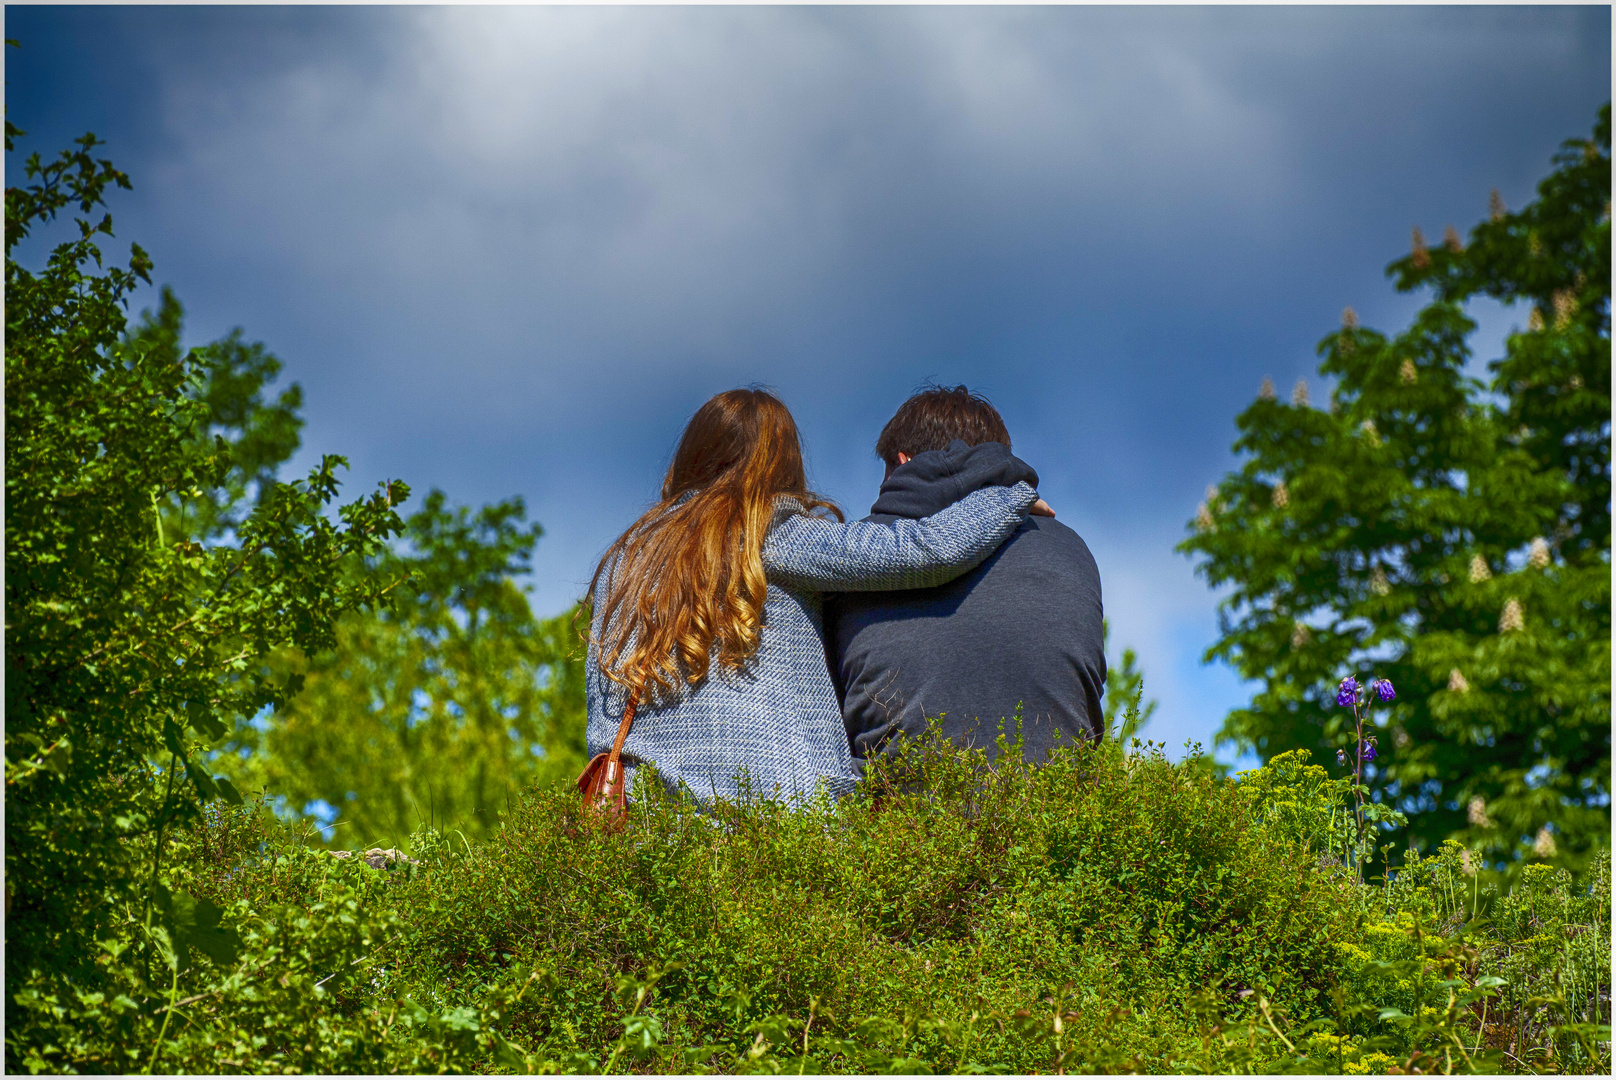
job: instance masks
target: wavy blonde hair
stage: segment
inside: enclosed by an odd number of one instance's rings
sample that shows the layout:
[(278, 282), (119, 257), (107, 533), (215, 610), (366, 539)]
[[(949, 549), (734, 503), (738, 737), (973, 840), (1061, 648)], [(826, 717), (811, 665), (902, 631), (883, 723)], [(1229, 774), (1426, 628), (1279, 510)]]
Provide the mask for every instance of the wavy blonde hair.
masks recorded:
[(648, 702), (666, 702), (707, 679), (714, 650), (721, 669), (738, 673), (758, 649), (767, 587), (761, 553), (779, 495), (794, 497), (803, 513), (827, 513), (842, 521), (840, 509), (808, 490), (797, 428), (786, 406), (765, 389), (738, 389), (719, 394), (704, 404), (688, 423), (664, 482), (660, 501), (643, 515), (605, 552), (588, 589), (592, 601), (603, 575), (609, 574), (607, 594), (597, 620), (597, 656), (602, 673)]

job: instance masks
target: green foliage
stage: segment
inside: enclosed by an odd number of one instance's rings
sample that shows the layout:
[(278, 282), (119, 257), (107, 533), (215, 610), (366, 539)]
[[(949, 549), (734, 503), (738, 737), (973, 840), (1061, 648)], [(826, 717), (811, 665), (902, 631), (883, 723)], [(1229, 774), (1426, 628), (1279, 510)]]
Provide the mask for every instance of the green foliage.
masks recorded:
[[(525, 782), (568, 774), (581, 765), (582, 677), (568, 619), (536, 621), (510, 576), (524, 572), (538, 528), (524, 526), (521, 502), (451, 512), (436, 491), (406, 524), (395, 511), (409, 490), (395, 481), (359, 503), (333, 508), (340, 458), (326, 457), (304, 482), (281, 483), (277, 473), (299, 446), (301, 391), (294, 385), (270, 400), (280, 361), (240, 334), (182, 353), (183, 310), (170, 292), (131, 329), (122, 306), (150, 265), (137, 247), (128, 269), (101, 269), (96, 237), (111, 234), (111, 217), (85, 222), (37, 274), (11, 259), (11, 247), (71, 204), (87, 213), (127, 177), (90, 154), (99, 143), (90, 135), (54, 163), (27, 162), (28, 186), (7, 189), (7, 700), (6, 704), (7, 1068), (164, 1069), (200, 1054), (213, 1070), (279, 1064), (299, 1071), (460, 1070), (471, 1060), (514, 1060), (486, 1027), (496, 1012), (426, 1009), (405, 998), (379, 1004), (342, 974), (395, 932), (396, 915), (371, 910), (366, 867), (283, 904), (238, 904), (200, 892), (173, 862), (186, 848), (175, 836), (258, 771), (325, 795), (343, 769), (378, 809), (368, 826), (387, 833), (402, 818), (382, 804), (391, 778), (373, 766), (377, 758), (415, 767), (416, 791), (476, 834), (486, 833), (506, 792)], [(329, 726), (336, 707), (348, 708), (350, 757), (299, 740), (295, 699)], [(403, 734), (372, 714), (385, 689), (418, 707)], [(254, 720), (283, 716), (269, 731), (275, 753), (240, 759)], [(278, 875), (314, 858), (301, 845), (283, 850)], [(369, 665), (373, 680), (356, 679), (344, 666)]]
[[(315, 970), (381, 940), (339, 891), (294, 909), (221, 905), (174, 879), (175, 834), (217, 797), (240, 802), (236, 781), (271, 779), (281, 792), (313, 798), (359, 787), (369, 829), (390, 833), (417, 801), (482, 836), (510, 790), (575, 772), (582, 760), (582, 672), (569, 619), (536, 620), (510, 577), (526, 571), (538, 526), (525, 527), (519, 499), (468, 514), (434, 492), (406, 524), (395, 511), (409, 489), (391, 482), (365, 501), (333, 509), (339, 458), (326, 457), (304, 482), (280, 483), (278, 472), (300, 445), (300, 388), (269, 396), (281, 363), (238, 331), (203, 348), (182, 351), (183, 309), (170, 291), (130, 329), (122, 307), (150, 264), (136, 247), (128, 269), (102, 269), (96, 237), (112, 233), (108, 215), (57, 248), (38, 274), (11, 259), (11, 247), (72, 204), (87, 214), (128, 177), (90, 155), (99, 142), (90, 135), (55, 162), (27, 161), (28, 186), (7, 189), (7, 919), (8, 1067), (132, 1069), (144, 1059), (129, 1039), (159, 1047), (193, 1036), (171, 1031), (182, 982), (225, 969), (282, 971), (199, 1037), (221, 1064), (263, 1053), (267, 1030), (311, 1024), (337, 1041), (281, 1051), (294, 1069), (320, 1071), (459, 1068), (464, 1054), (498, 1048), (471, 1018), (398, 1003), (364, 1028), (320, 1018), (329, 975)], [(382, 1052), (397, 1022), (412, 1031), (413, 1059)], [(309, 730), (346, 734), (346, 745), (323, 745)], [(406, 702), (405, 723), (375, 705)], [(406, 771), (403, 781), (375, 766), (379, 760)]]
[[(1156, 711), (1157, 701), (1144, 701), (1144, 675), (1137, 665), (1137, 654), (1133, 648), (1124, 646), (1120, 664), (1107, 662), (1103, 708), (1105, 737), (1112, 738), (1125, 744), (1145, 726)], [(1109, 622), (1103, 624), (1104, 637), (1108, 646), (1109, 638)]]
[(308, 658), (289, 656), (285, 663), (305, 680), (301, 694), (258, 724), (243, 724), (218, 759), (242, 784), (269, 790), (299, 809), (318, 800), (336, 809), (342, 822), (327, 838), (364, 847), (383, 837), (404, 837), (421, 823), (479, 838), (489, 836), (508, 800), (529, 785), (570, 779), (584, 767), (583, 649), (572, 612), (547, 620), (536, 619), (512, 576), (525, 574), (540, 528), (524, 525), (520, 498), (480, 508), (448, 510), (443, 493), (434, 490), (405, 524), (406, 550), (390, 550), (373, 557), (374, 574), (404, 580), (390, 610), (353, 614), (339, 625), (334, 648)]
[[(271, 490), (281, 468), (300, 447), (302, 387), (293, 383), (272, 402), (265, 398), (265, 388), (277, 378), (282, 363), (260, 343), (245, 343), (239, 327), (224, 338), (192, 351), (189, 358), (198, 366), (200, 377), (186, 387), (186, 396), (206, 411), (188, 436), (197, 453), (213, 450), (225, 458), (223, 478), (216, 487), (195, 492), (174, 492), (163, 505), (165, 535), (204, 543), (228, 537), (254, 503)], [(126, 345), (149, 351), (159, 361), (177, 365), (182, 359), (183, 307), (166, 285), (161, 292), (158, 312), (144, 311), (137, 325), (126, 336)]]
[[(1335, 380), (1328, 412), (1264, 395), (1237, 418), (1245, 467), (1220, 481), (1180, 549), (1198, 555), (1209, 584), (1231, 588), (1221, 607), (1221, 638), (1207, 653), (1263, 685), (1249, 707), (1230, 713), (1219, 739), (1272, 758), (1298, 748), (1329, 755), (1352, 744), (1353, 717), (1333, 703), (1333, 686), (1343, 675), (1369, 672), (1392, 679), (1399, 693), (1377, 731), (1380, 755), (1364, 776), (1374, 794), (1408, 815), (1410, 840), (1428, 851), (1453, 835), (1514, 875), (1530, 857), (1576, 869), (1609, 845), (1610, 703), (1610, 221), (1609, 106), (1592, 139), (1569, 141), (1532, 205), (1513, 215), (1497, 204), (1493, 219), (1438, 249), (1417, 248), (1390, 268), (1401, 290), (1431, 287), (1435, 296), (1403, 334), (1388, 338), (1348, 319), (1321, 343), (1321, 373)], [(1532, 306), (1527, 330), (1511, 334), (1486, 386), (1466, 374), (1473, 323), (1461, 306), (1477, 294)]]
[[(270, 665), (281, 680), (304, 688), (274, 711), (227, 718), (231, 736), (208, 757), (239, 789), (264, 788), (280, 796), (288, 813), (329, 807), (341, 816), (329, 840), (401, 835), (423, 820), (486, 837), (507, 797), (526, 784), (575, 775), (583, 766), (582, 650), (572, 627), (573, 613), (538, 621), (513, 578), (527, 574), (540, 527), (524, 524), (525, 510), (519, 498), (477, 509), (449, 508), (444, 494), (434, 490), (404, 524), (402, 544), (376, 549), (366, 558), (365, 574), (391, 584), (388, 607), (351, 613), (338, 622), (334, 646), (310, 656), (297, 649), (281, 650)], [(202, 418), (190, 436), (197, 453), (212, 449), (225, 465), (222, 481), (212, 489), (174, 493), (160, 505), (163, 536), (199, 542), (228, 542), (254, 503), (274, 488), (278, 473), (300, 444), (302, 391), (295, 383), (272, 399), (267, 390), (281, 372), (280, 360), (236, 331), (189, 354), (201, 375), (184, 392)], [(170, 363), (180, 363), (184, 315), (177, 297), (164, 288), (158, 312), (146, 311), (125, 341)]]
[(1254, 798), (1266, 832), (1277, 841), (1294, 845), (1301, 851), (1332, 859), (1349, 848), (1354, 839), (1353, 821), (1345, 809), (1350, 790), (1350, 779), (1333, 779), (1323, 767), (1310, 764), (1308, 751), (1291, 751), (1274, 757), (1263, 768), (1244, 773), (1241, 778)]
[(1609, 1004), (1611, 980), (1610, 855), (1602, 852), (1592, 863), (1586, 888), (1574, 888), (1570, 873), (1539, 864), (1526, 868), (1520, 886), (1492, 908), (1496, 929), (1483, 947), (1483, 960), (1506, 981), (1499, 1025), (1488, 1033), (1496, 1046), (1543, 1071), (1555, 1071), (1556, 1066), (1599, 1067), (1599, 1042), (1609, 1042)]
[(49, 1032), (13, 1060), (34, 1069), (211, 1071), (846, 1072), (1220, 1071), (1327, 1072), (1542, 1070), (1609, 1072), (1609, 861), (1578, 889), (1563, 871), (1536, 870), (1505, 896), (1467, 876), (1456, 844), (1365, 886), (1329, 855), (1332, 825), (1351, 814), (1345, 789), (1296, 754), (1234, 782), (1152, 751), (1130, 756), (1114, 743), (1062, 748), (1043, 769), (918, 741), (866, 782), (864, 798), (791, 810), (767, 801), (720, 805), (710, 814), (646, 789), (624, 833), (603, 832), (580, 817), (575, 791), (538, 789), (515, 803), (500, 832), (482, 844), (422, 828), (408, 842), (421, 861), (376, 868), (334, 857), (259, 804), (213, 805), (177, 837), (172, 886), (219, 911), (241, 940), (227, 961), (201, 948), (151, 982), (115, 948), (101, 952), (98, 995), (21, 996), (12, 1006), (26, 1033)]
[[(317, 853), (251, 815), (209, 808), (198, 833), (216, 844), (185, 877), (198, 892), (207, 887), (206, 869), (224, 869), (207, 856), (243, 859), (229, 873), (255, 876), (268, 884), (248, 900), (222, 896), (222, 913), (241, 933), (236, 955), (181, 958), (168, 985), (154, 987), (117, 941), (106, 942), (97, 960), (97, 982), (106, 989), (87, 993), (65, 986), (50, 994), (31, 987), (14, 996), (10, 1017), (24, 1034), (8, 1033), (8, 1064), (35, 1071), (278, 1072), (336, 1073), (469, 1071), (477, 1062), (516, 1063), (506, 1043), (487, 1028), (499, 1015), (490, 1001), (477, 1010), (431, 1009), (387, 991), (391, 973), (378, 965), (378, 950), (403, 940), (400, 916), (383, 901), (390, 886), (387, 874)], [(262, 847), (232, 846), (245, 833), (259, 835)]]
[[(126, 176), (91, 154), (99, 142), (89, 134), (51, 163), (30, 156), (23, 170), (30, 184), (6, 189), (6, 774), (7, 990), (15, 1003), (24, 995), (93, 994), (98, 939), (113, 926), (139, 925), (138, 964), (184, 965), (192, 948), (222, 952), (227, 937), (211, 908), (165, 888), (160, 871), (166, 837), (211, 798), (240, 799), (233, 785), (209, 770), (202, 751), (226, 734), (230, 718), (281, 703), (297, 688), (265, 663), (278, 648), (328, 648), (337, 616), (377, 602), (383, 589), (362, 565), (402, 524), (391, 508), (408, 490), (395, 482), (329, 516), (342, 458), (325, 457), (304, 481), (265, 485), (256, 507), (236, 521), (230, 544), (205, 545), (164, 530), (161, 507), (223, 489), (233, 464), (227, 443), (201, 437), (208, 424), (205, 362), (124, 335), (123, 304), (151, 264), (136, 246), (128, 267), (102, 270), (97, 237), (112, 235), (111, 219), (75, 219), (77, 236), (56, 246), (42, 272), (30, 272), (10, 257), (15, 244), (71, 205), (90, 214), (110, 186), (129, 186)], [(13, 1016), (8, 1027), (8, 1065), (18, 1022)], [(7, 121), (7, 149), (19, 132)]]

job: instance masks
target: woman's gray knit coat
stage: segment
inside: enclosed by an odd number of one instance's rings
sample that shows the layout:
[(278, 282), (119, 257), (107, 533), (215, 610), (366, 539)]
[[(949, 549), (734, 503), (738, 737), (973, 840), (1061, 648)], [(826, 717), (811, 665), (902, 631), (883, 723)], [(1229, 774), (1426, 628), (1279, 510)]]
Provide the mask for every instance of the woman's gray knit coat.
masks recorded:
[[(722, 674), (715, 659), (708, 679), (670, 705), (638, 708), (623, 754), (631, 793), (638, 764), (650, 763), (664, 784), (687, 788), (703, 804), (715, 797), (737, 798), (743, 774), (756, 796), (809, 799), (820, 785), (839, 798), (856, 784), (849, 743), (828, 670), (821, 634), (822, 592), (907, 589), (939, 585), (979, 565), (1017, 528), (1038, 496), (1027, 483), (1011, 487), (984, 487), (928, 519), (842, 523), (804, 515), (795, 501), (781, 499), (762, 553), (768, 584), (759, 648), (741, 675)], [(601, 676), (596, 648), (609, 575), (603, 574), (594, 598), (595, 617), (587, 659), (588, 754), (609, 750), (626, 704), (622, 687)], [(1009, 452), (997, 443), (974, 449)]]

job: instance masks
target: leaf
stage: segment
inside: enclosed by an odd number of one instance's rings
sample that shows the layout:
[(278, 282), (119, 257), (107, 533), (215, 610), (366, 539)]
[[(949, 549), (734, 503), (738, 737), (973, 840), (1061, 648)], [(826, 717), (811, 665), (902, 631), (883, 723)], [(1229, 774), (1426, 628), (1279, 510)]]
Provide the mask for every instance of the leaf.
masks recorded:
[(184, 763), (187, 775), (195, 788), (201, 800), (207, 801), (220, 796), (219, 790), (212, 776), (187, 758)]
[(458, 1007), (445, 1010), (440, 1014), (439, 1018), (445, 1030), (475, 1032), (479, 1030), (479, 1020), (477, 1010), (467, 1007)]
[(155, 925), (149, 928), (161, 958), (171, 970), (177, 970), (182, 967), (186, 959), (183, 949), (175, 940), (168, 928), (162, 925)]
[(840, 1055), (850, 1061), (856, 1060), (860, 1052), (859, 1044), (852, 1040), (831, 1036), (815, 1037), (812, 1042), (821, 1052), (827, 1055)]
[(69, 739), (65, 737), (60, 738), (44, 759), (43, 766), (59, 776), (65, 775), (71, 762), (72, 754), (72, 748)]
[(649, 1054), (660, 1045), (663, 1035), (662, 1023), (657, 1017), (647, 1014), (639, 1014), (627, 1020), (622, 1038), (623, 1045), (635, 1056), (644, 1056)]
[(202, 701), (194, 700), (187, 704), (187, 715), (190, 726), (203, 736), (204, 740), (211, 743), (223, 739), (228, 732), (225, 726)]
[(184, 759), (186, 754), (181, 741), (183, 730), (176, 725), (170, 717), (165, 715), (162, 721), (162, 728), (164, 744), (170, 754), (179, 759)]
[(855, 1039), (867, 1041), (895, 1041), (901, 1038), (903, 1033), (900, 1025), (894, 1021), (883, 1017), (868, 1017), (855, 1028), (853, 1035)]
[(211, 901), (202, 899), (193, 901), (189, 925), (185, 930), (187, 944), (201, 951), (221, 967), (227, 967), (234, 963), (241, 944), (239, 933), (221, 925), (223, 911)]
[(513, 1073), (523, 1073), (528, 1071), (526, 1053), (503, 1037), (496, 1036), (493, 1053), (494, 1064)]
[(159, 947), (172, 968), (183, 970), (188, 966), (190, 949), (195, 948), (222, 967), (228, 967), (234, 963), (242, 943), (238, 932), (222, 925), (223, 910), (209, 899), (198, 899), (186, 892), (173, 890), (159, 882), (154, 887), (151, 896), (161, 921), (152, 928), (155, 936), (160, 936), (162, 943)]

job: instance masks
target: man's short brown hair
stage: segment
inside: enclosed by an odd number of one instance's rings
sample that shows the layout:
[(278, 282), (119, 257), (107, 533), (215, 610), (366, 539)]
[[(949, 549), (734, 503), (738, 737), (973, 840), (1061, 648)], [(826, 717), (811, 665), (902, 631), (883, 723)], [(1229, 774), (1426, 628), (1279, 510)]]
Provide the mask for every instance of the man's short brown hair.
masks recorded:
[(987, 399), (960, 385), (954, 387), (928, 386), (905, 401), (881, 432), (874, 449), (890, 470), (898, 465), (897, 454), (902, 453), (910, 457), (928, 451), (945, 449), (952, 440), (959, 439), (973, 446), (988, 442), (999, 442), (1010, 448), (1011, 439), (1001, 416)]

